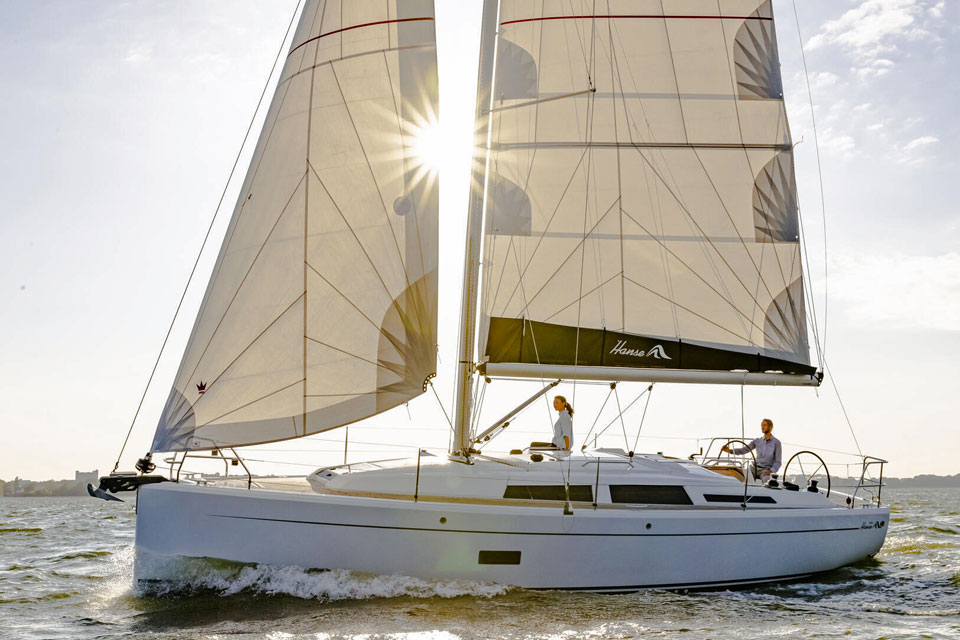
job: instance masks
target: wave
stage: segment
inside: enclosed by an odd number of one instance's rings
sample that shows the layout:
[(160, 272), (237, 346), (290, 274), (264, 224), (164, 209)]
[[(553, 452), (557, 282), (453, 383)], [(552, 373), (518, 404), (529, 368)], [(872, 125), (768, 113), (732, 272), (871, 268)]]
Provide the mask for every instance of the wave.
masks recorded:
[(61, 561), (77, 559), (92, 559), (111, 555), (111, 551), (85, 551), (81, 552), (77, 552), (58, 556), (55, 561)]
[(302, 599), (311, 599), (327, 601), (404, 597), (422, 598), (471, 596), (489, 598), (506, 593), (510, 589), (499, 584), (456, 580), (428, 580), (400, 575), (377, 575), (340, 569), (324, 570), (309, 570), (298, 567), (238, 563), (209, 558), (174, 558), (152, 556), (146, 559), (142, 554), (137, 557), (138, 573), (142, 572), (144, 563), (151, 565), (148, 575), (162, 575), (161, 579), (139, 580), (135, 588), (137, 595), (148, 597), (181, 596), (204, 592), (224, 596), (243, 594), (284, 595)]
[(922, 610), (910, 609), (869, 603), (865, 603), (861, 606), (864, 611), (906, 616), (927, 617), (948, 617), (960, 615), (960, 609)]
[(44, 530), (41, 528), (0, 528), (0, 534), (9, 533), (22, 533), (33, 534), (42, 532)]

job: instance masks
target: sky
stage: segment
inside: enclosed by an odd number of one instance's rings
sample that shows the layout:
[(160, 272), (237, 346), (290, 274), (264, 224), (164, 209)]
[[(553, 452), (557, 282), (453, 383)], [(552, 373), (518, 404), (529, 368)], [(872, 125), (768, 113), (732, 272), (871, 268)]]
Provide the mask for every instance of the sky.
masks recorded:
[[(0, 479), (72, 477), (74, 470), (112, 469), (297, 0), (177, 0), (134, 2), (0, 0), (0, 335)], [(954, 97), (960, 93), (960, 4), (954, 0), (795, 0), (774, 0), (785, 94), (796, 150), (798, 181), (821, 335), (825, 334), (829, 378), (820, 389), (747, 388), (731, 387), (658, 384), (641, 423), (642, 400), (625, 414), (626, 439), (616, 422), (601, 443), (632, 448), (641, 424), (637, 449), (686, 456), (707, 442), (697, 438), (759, 433), (760, 418), (772, 417), (786, 453), (817, 446), (841, 475), (857, 450), (889, 460), (885, 475), (960, 474), (957, 361), (960, 356), (960, 207), (953, 189), (960, 176), (956, 153), (960, 129)], [(445, 161), (441, 170), (440, 361), (435, 387), (447, 412), (451, 411), (481, 6), (478, 0), (437, 1), (436, 17)], [(136, 423), (120, 468), (127, 469), (147, 450), (239, 187), (232, 183), (187, 298)], [(433, 393), (350, 429), (349, 459), (386, 457), (417, 446), (445, 450), (450, 431)], [(255, 472), (300, 473), (343, 460), (344, 432), (340, 430), (249, 452)], [(559, 390), (576, 403), (575, 436), (615, 418), (608, 408), (598, 417), (606, 387), (563, 384)], [(537, 403), (491, 447), (502, 451), (549, 435), (552, 417)], [(490, 422), (538, 388), (537, 384), (492, 383), (480, 422)], [(800, 45), (805, 54), (819, 144), (823, 210), (814, 131)], [(624, 406), (639, 394), (643, 385), (621, 385), (618, 398)], [(239, 182), (249, 153), (241, 153)], [(848, 428), (834, 382), (852, 426)]]

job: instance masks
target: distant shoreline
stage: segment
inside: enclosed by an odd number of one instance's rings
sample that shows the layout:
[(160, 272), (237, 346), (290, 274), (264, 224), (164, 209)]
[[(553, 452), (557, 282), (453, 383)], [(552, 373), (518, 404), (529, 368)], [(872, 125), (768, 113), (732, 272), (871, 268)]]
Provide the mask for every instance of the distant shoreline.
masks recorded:
[[(17, 479), (13, 481), (6, 481), (0, 480), (0, 497), (60, 497), (87, 496), (86, 482), (71, 480), (57, 480), (35, 481)], [(941, 476), (925, 474), (909, 478), (900, 478), (894, 477), (884, 478), (884, 487), (892, 489), (907, 488), (960, 488), (960, 474), (949, 476)], [(834, 478), (835, 482), (843, 480), (852, 480), (847, 478)]]

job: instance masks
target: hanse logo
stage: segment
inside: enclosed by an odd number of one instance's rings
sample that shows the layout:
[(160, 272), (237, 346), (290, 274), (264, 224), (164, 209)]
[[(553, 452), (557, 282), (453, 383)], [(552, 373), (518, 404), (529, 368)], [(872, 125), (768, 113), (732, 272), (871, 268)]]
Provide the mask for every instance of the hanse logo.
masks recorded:
[(658, 344), (645, 351), (641, 349), (627, 349), (625, 340), (620, 340), (610, 351), (611, 354), (621, 355), (641, 358), (646, 357), (652, 357), (656, 359), (673, 359), (666, 355), (665, 351), (662, 345)]

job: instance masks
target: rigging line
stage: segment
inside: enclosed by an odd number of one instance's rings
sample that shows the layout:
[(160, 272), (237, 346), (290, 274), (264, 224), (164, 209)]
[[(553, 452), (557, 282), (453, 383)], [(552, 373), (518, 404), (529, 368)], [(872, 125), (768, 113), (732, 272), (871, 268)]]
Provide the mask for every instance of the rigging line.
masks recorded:
[[(580, 47), (580, 51), (586, 73), (589, 79), (591, 66), (589, 62), (588, 62), (586, 49), (584, 45), (579, 23), (573, 23), (574, 31), (576, 34)], [(543, 24), (545, 22), (543, 13), (546, 3), (542, 3), (541, 10), (540, 20), (537, 21), (541, 23), (541, 32), (542, 34)], [(568, 0), (568, 4), (571, 14), (574, 10), (572, 1)], [(569, 66), (572, 70), (572, 65)], [(568, 48), (568, 55), (569, 53), (569, 46)]]
[(451, 431), (455, 432), (455, 429), (449, 416), (431, 380), (427, 382), (431, 388), (438, 403), (451, 430)]
[(617, 406), (619, 412), (618, 417), (620, 421), (624, 438), (625, 444), (625, 449), (629, 452), (629, 442), (623, 417), (623, 411), (620, 406), (618, 390), (615, 386), (613, 390)]
[[(653, 189), (651, 189), (651, 181), (649, 177), (649, 167), (644, 166), (643, 174), (649, 201), (654, 218), (658, 234), (664, 235), (663, 214), (657, 180), (653, 180)], [(671, 299), (675, 299), (672, 275), (664, 248), (660, 246), (660, 256), (668, 293)], [(626, 94), (623, 90), (623, 81), (619, 66), (617, 65), (617, 76), (621, 89), (620, 96), (628, 126), (627, 131), (630, 142), (634, 141), (633, 129), (637, 128), (635, 122), (632, 130), (629, 125), (631, 120), (630, 112), (627, 108)], [(646, 125), (647, 133), (656, 142), (656, 136), (647, 117), (642, 101), (637, 102)], [(676, 337), (680, 337), (679, 321), (676, 309), (671, 304), (670, 308)], [(627, 69), (633, 88), (638, 89), (631, 67), (628, 64)], [(621, 48), (625, 50), (622, 38), (618, 29), (614, 31)], [(611, 42), (611, 50), (615, 48), (615, 43)], [(675, 185), (677, 182), (671, 171)], [(654, 193), (656, 197), (656, 205), (653, 198)]]
[[(618, 213), (618, 220), (620, 237), (619, 244), (621, 298), (620, 302), (621, 320), (620, 326), (621, 330), (626, 331), (625, 307), (627, 302), (625, 292), (625, 273), (626, 267), (624, 258), (623, 219), (623, 206), (622, 171), (621, 152), (618, 146), (616, 152), (617, 165)], [(612, 20), (607, 20), (608, 30), (611, 83), (611, 91), (616, 91), (616, 87), (613, 83), (615, 63), (616, 65), (616, 74), (621, 94), (623, 91), (622, 81), (619, 76), (619, 65), (616, 56), (612, 27)], [(613, 113), (614, 139), (619, 141), (619, 133), (617, 119), (616, 100), (612, 100)], [(609, 0), (607, 6), (609, 12)]]
[[(530, 155), (523, 187), (525, 193), (528, 189), (533, 170), (533, 167), (538, 155), (538, 151), (535, 147)], [(543, 58), (543, 37), (544, 23), (540, 21), (537, 43), (537, 65)], [(532, 117), (533, 123), (533, 135), (534, 141), (539, 137), (539, 124), (540, 104), (536, 104)], [(541, 16), (543, 16), (543, 12), (546, 8), (541, 4)], [(538, 96), (540, 95), (539, 84), (539, 75), (538, 78)], [(572, 64), (568, 69), (572, 76)], [(530, 123), (530, 118), (528, 118), (528, 126)], [(519, 129), (519, 122), (517, 126)]]
[(668, 303), (676, 306), (710, 324), (711, 324), (741, 340), (749, 342), (749, 338), (738, 334), (734, 331), (723, 326), (711, 320), (687, 307), (667, 298), (661, 294), (630, 278), (626, 277), (629, 282), (662, 299)]
[[(620, 418), (622, 421), (622, 416), (625, 412), (629, 411), (631, 407), (645, 395), (650, 392), (652, 385), (651, 385), (646, 388), (620, 412), (621, 413), (612, 420), (595, 436), (595, 440), (601, 436), (611, 426)], [(619, 400), (618, 402), (618, 409), (619, 407)]]
[(477, 376), (477, 385), (479, 388), (479, 393), (475, 392), (474, 398), (475, 397), (479, 396), (478, 400), (475, 405), (473, 414), (471, 424), (478, 424), (479, 418), (481, 414), (487, 386), (487, 382), (484, 382), (483, 386), (480, 386), (480, 382), (483, 377), (481, 376)]
[[(490, 195), (490, 180), (487, 181), (487, 191), (485, 205), (489, 202), (489, 210), (483, 223), (492, 229), (493, 225), (492, 215), (496, 216), (497, 210), (498, 194), (501, 186), (500, 173), (500, 155), (497, 151), (493, 156), (492, 163), (492, 169), (495, 177), (493, 181), (493, 193)], [(510, 248), (513, 244), (513, 236), (510, 236), (510, 240), (498, 280), (496, 290), (492, 299), (488, 297), (492, 284), (492, 279), (485, 273), (490, 270), (485, 268), (486, 259), (481, 259), (480, 268), (485, 277), (481, 278), (483, 289), (483, 303), (484, 311), (487, 307), (487, 301), (492, 305), (495, 301), (502, 283)], [(490, 257), (492, 267), (492, 259), (496, 254), (497, 247), (499, 234), (493, 234), (492, 239), (483, 243), (484, 258)], [(498, 141), (502, 138), (503, 117), (498, 115), (496, 119), (496, 140)], [(492, 143), (494, 137), (492, 130), (489, 138)], [(488, 159), (493, 152), (488, 150)], [(485, 227), (482, 233), (486, 233)], [(492, 116), (487, 117), (492, 120)]]
[[(642, 152), (638, 149), (639, 154), (643, 160), (651, 169), (680, 207), (689, 221), (698, 231), (709, 246), (716, 254), (748, 295), (750, 295), (750, 290), (742, 280), (720, 250), (709, 236), (699, 224), (676, 193), (668, 186), (663, 178)], [(707, 256), (710, 261), (716, 272), (716, 268), (711, 258)], [(739, 240), (742, 242), (742, 235)], [(718, 278), (723, 282), (717, 273)], [(732, 301), (727, 300), (731, 305)]]
[(642, 427), (643, 426), (652, 395), (653, 384), (652, 382), (648, 388), (649, 394), (648, 392), (647, 398), (641, 418), (634, 444), (633, 451), (636, 451), (641, 433)]
[(745, 385), (740, 385), (740, 393), (741, 415), (741, 439), (745, 439), (745, 411), (744, 388)]
[(858, 452), (861, 457), (863, 456), (859, 443), (855, 434), (853, 426), (842, 399), (833, 374), (832, 371), (828, 371), (826, 361), (824, 361), (824, 370), (830, 379), (833, 388), (837, 398), (843, 415), (846, 421)]
[[(718, 291), (703, 277), (695, 270), (657, 238), (651, 235), (664, 249), (668, 253), (687, 269), (699, 280), (712, 291), (717, 294), (720, 299), (730, 305), (735, 312), (747, 320), (766, 337), (773, 338), (774, 336), (767, 335), (766, 330), (754, 321), (752, 317), (748, 318), (733, 302)], [(642, 230), (649, 235), (649, 231), (625, 209), (623, 213)], [(663, 298), (667, 301), (681, 308), (686, 308), (674, 301)], [(751, 341), (749, 337), (736, 336), (749, 342)], [(735, 335), (736, 333), (728, 329), (723, 329)], [(754, 298), (755, 304), (759, 305), (759, 301)], [(658, 296), (663, 297), (663, 296), (654, 292)], [(634, 282), (640, 286), (644, 286)], [(653, 292), (650, 288), (649, 291)]]
[(555, 96), (544, 98), (493, 108), (488, 111), (488, 113), (497, 113), (501, 112), (554, 101), (586, 94), (591, 94), (596, 92), (595, 87), (571, 93), (566, 93)]
[[(735, 61), (731, 59), (731, 50), (728, 44), (726, 29), (720, 28), (722, 34), (730, 84), (731, 94), (734, 98), (733, 108), (736, 116), (739, 136), (741, 143), (745, 142), (743, 132), (743, 127), (738, 97), (737, 84), (734, 71)], [(760, 282), (762, 278), (762, 269), (765, 246), (761, 246), (760, 264), (757, 268), (757, 285), (754, 291), (754, 300), (758, 300)], [(744, 157), (752, 177), (756, 175), (750, 153), (744, 148)], [(755, 304), (754, 309), (751, 315), (751, 320), (754, 320), (760, 304)], [(779, 130), (779, 125), (781, 110), (778, 110), (778, 119), (777, 130)], [(721, 12), (720, 0), (717, 0), (717, 11)], [(770, 225), (769, 217), (766, 218), (768, 234)], [(776, 256), (776, 249), (774, 245), (774, 252)]]
[(582, 295), (579, 299), (572, 301), (543, 319), (542, 322), (547, 322), (587, 297), (596, 292), (602, 292), (602, 288), (609, 283), (621, 275), (619, 272), (612, 275), (604, 281), (599, 284)]
[[(302, 367), (304, 382), (302, 393), (302, 402), (301, 411), (303, 431), (302, 435), (307, 436), (307, 400), (306, 396), (308, 371), (308, 343), (307, 336), (308, 314), (308, 305), (310, 300), (308, 282), (308, 252), (310, 208), (310, 196), (309, 169), (311, 162), (312, 131), (314, 94), (317, 74), (316, 70), (311, 70), (307, 118), (307, 131), (305, 155), (305, 167), (304, 172), (307, 179), (305, 187), (302, 256), (303, 265), (302, 270), (302, 279), (304, 295), (302, 314)], [(314, 51), (314, 68), (319, 58), (319, 46), (315, 46)], [(321, 27), (326, 8), (326, 2), (321, 13)], [(330, 69), (333, 74), (334, 70), (332, 63)]]
[(578, 172), (587, 153), (587, 149), (585, 147), (568, 181), (560, 195), (555, 208), (547, 222), (533, 249), (525, 267), (521, 269), (519, 262), (519, 257), (517, 257), (517, 265), (519, 276), (517, 285), (515, 286), (503, 308), (506, 309), (512, 300), (522, 282), (527, 270), (531, 264), (543, 240), (562, 204), (564, 199)]
[(546, 280), (532, 297), (528, 300), (524, 297), (524, 305), (521, 310), (521, 314), (526, 312), (530, 303), (534, 301), (543, 291), (548, 286), (552, 279), (558, 275), (560, 271), (567, 263), (585, 243), (585, 241), (610, 213), (619, 202), (619, 199), (610, 206), (591, 228), (589, 233), (578, 242), (571, 252), (566, 255), (552, 275)]
[[(541, 384), (545, 384), (545, 379), (543, 374), (542, 365), (540, 361), (537, 343), (533, 326), (533, 322), (521, 316), (523, 331), (529, 324), (531, 335), (531, 341), (533, 345), (539, 373)], [(521, 294), (521, 301), (526, 309), (526, 301), (525, 290), (522, 280), (518, 283)], [(551, 424), (550, 402), (547, 399), (547, 394), (543, 395), (548, 418), (547, 423)], [(518, 271), (520, 266), (518, 257), (515, 250), (514, 254)], [(521, 338), (521, 347), (522, 345), (522, 336)]]
[[(816, 324), (816, 317), (815, 304), (813, 298), (813, 288), (812, 277), (809, 282), (804, 278), (805, 287), (811, 300), (811, 308), (809, 314), (811, 324), (813, 328), (814, 338), (817, 356), (822, 368), (823, 354)], [(802, 216), (798, 216), (801, 233), (801, 237), (805, 241), (801, 243), (802, 253), (802, 259), (806, 264), (806, 270), (809, 275), (810, 271), (810, 261), (805, 240), (804, 224)]]
[[(695, 220), (683, 201), (670, 187), (656, 169), (656, 168), (646, 157), (642, 152), (633, 139), (632, 131), (630, 133), (630, 138), (642, 159), (650, 168), (667, 190), (674, 198), (681, 207), (684, 212), (700, 233), (707, 241), (717, 253), (734, 275), (736, 274), (717, 249), (707, 235)], [(689, 142), (685, 119), (683, 113), (683, 104), (680, 92), (675, 63), (671, 55), (671, 63), (674, 74), (675, 85), (677, 89), (677, 97), (685, 139)], [(704, 254), (713, 269), (718, 280), (725, 290), (726, 285), (717, 268), (713, 260), (709, 255), (704, 247)], [(669, 32), (666, 21), (664, 21), (664, 34), (669, 48), (671, 46)], [(679, 190), (679, 186), (669, 167), (669, 163), (666, 163), (669, 172)], [(637, 88), (635, 78), (633, 78), (632, 72), (628, 66), (635, 89)], [(649, 122), (647, 120), (647, 128), (652, 133)], [(661, 10), (663, 11), (663, 4), (661, 0)], [(751, 342), (748, 337), (747, 342)], [(624, 97), (624, 106), (626, 106)]]
[(819, 142), (813, 103), (812, 92), (807, 66), (796, 2), (792, 1), (799, 43), (810, 107), (811, 119), (815, 145), (820, 193), (824, 241), (824, 319), (823, 326), (821, 351), (824, 358), (827, 336), (828, 302), (828, 292), (827, 237), (827, 230), (825, 208), (825, 200)]
[[(408, 290), (411, 286), (410, 281), (396, 235), (396, 232), (391, 222), (382, 191), (372, 167), (364, 144), (342, 89), (335, 66), (331, 66), (331, 70), (347, 114), (352, 126), (373, 183), (377, 192), (382, 208), (386, 225), (389, 229), (395, 246), (400, 267)], [(420, 316), (419, 306), (415, 306), (418, 321), (422, 326), (423, 320)], [(325, 191), (330, 191), (324, 186)]]
[(211, 332), (209, 337), (200, 354), (197, 358), (196, 363), (187, 380), (192, 379), (203, 360), (207, 351), (211, 345), (251, 272), (254, 268), (277, 227), (306, 178), (306, 172), (299, 181), (264, 239), (230, 300), (224, 309), (217, 324)]
[(138, 405), (115, 464), (113, 471), (117, 470), (119, 464), (159, 363), (177, 318), (207, 242), (216, 220), (244, 148), (269, 85), (298, 12), (302, 0), (298, 0), (276, 56), (232, 166), (225, 185), (205, 235), (170, 324), (167, 331)]
[[(584, 174), (584, 201), (583, 210), (582, 237), (578, 245), (581, 256), (578, 288), (577, 311), (577, 321), (575, 338), (573, 388), (572, 398), (576, 403), (576, 391), (577, 373), (579, 362), (579, 344), (582, 315), (584, 268), (586, 254), (587, 228), (589, 205), (591, 169), (593, 165), (593, 152), (591, 148)], [(595, 96), (591, 96), (587, 101), (586, 122), (586, 142), (591, 143), (593, 134), (596, 104)], [(595, 56), (595, 23), (591, 21), (591, 56)], [(593, 58), (591, 58), (591, 72), (593, 67)], [(591, 232), (597, 227), (591, 225)], [(547, 282), (553, 279), (552, 276)]]
[[(673, 47), (666, 18), (663, 21), (664, 32), (668, 48), (671, 53), (670, 58), (676, 90), (682, 125), (684, 133), (684, 138), (688, 143), (690, 142), (689, 133), (686, 122), (680, 90), (676, 62), (673, 55)], [(739, 282), (739, 277), (735, 270), (729, 265), (724, 257), (714, 245), (707, 235), (693, 219), (692, 215), (687, 209), (685, 205), (680, 205), (687, 215), (721, 259)], [(697, 151), (695, 146), (690, 146), (694, 153), (704, 172), (707, 176), (729, 218), (730, 216), (725, 204), (719, 194)], [(726, 281), (722, 278), (716, 265), (704, 246), (703, 253), (711, 267), (714, 271), (717, 278), (718, 282), (725, 291), (727, 290)], [(740, 236), (739, 231), (731, 218), (731, 223), (738, 236)], [(660, 0), (661, 13), (665, 14), (664, 3)], [(749, 291), (741, 281), (741, 285), (749, 294)], [(746, 340), (750, 344), (752, 344), (752, 340), (748, 336)], [(730, 296), (729, 291), (727, 291), (728, 298)], [(643, 152), (639, 153), (643, 158)], [(747, 251), (745, 245), (743, 250)], [(748, 257), (753, 258), (748, 253)], [(730, 300), (732, 305), (732, 296)]]
[(339, 215), (353, 236), (362, 252), (373, 270), (389, 299), (401, 318), (405, 316), (397, 301), (391, 293), (373, 260), (360, 240), (356, 232), (339, 205), (333, 197), (311, 162), (309, 166), (311, 170)]
[[(583, 441), (585, 446), (589, 440), (592, 433), (613, 391), (613, 386), (608, 391), (608, 393), (600, 409), (597, 414), (593, 423), (587, 433)], [(594, 444), (596, 445), (596, 441)]]

